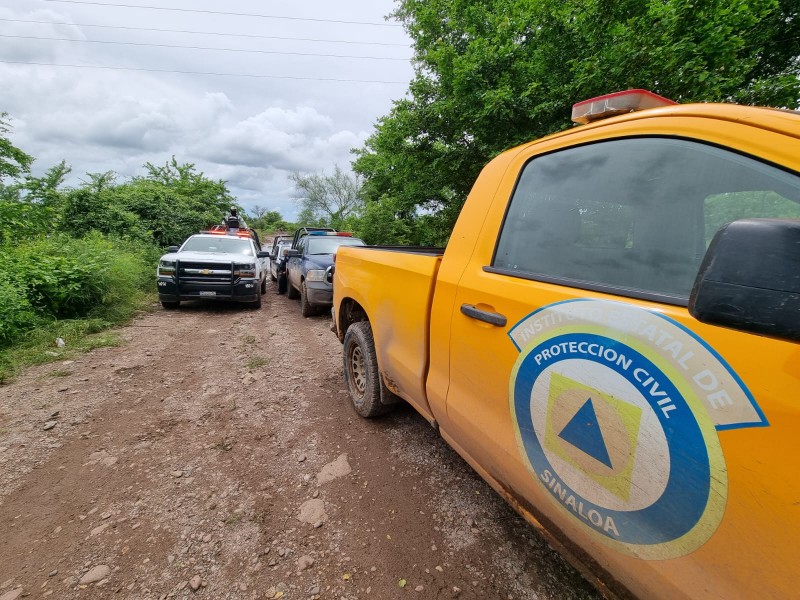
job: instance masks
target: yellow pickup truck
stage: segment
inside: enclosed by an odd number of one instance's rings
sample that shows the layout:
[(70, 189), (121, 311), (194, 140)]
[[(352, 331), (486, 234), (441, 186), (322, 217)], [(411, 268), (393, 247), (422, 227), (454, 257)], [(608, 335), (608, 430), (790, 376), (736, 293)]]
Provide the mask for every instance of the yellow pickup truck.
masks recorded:
[(371, 247), (340, 249), (334, 283), (334, 328), (343, 344), (344, 377), (356, 411), (366, 418), (386, 412), (399, 397), (411, 404), (489, 484), (610, 595), (645, 598), (799, 598), (800, 553), (800, 157), (800, 114), (787, 111), (719, 104), (679, 105), (639, 89), (577, 103), (572, 114), (580, 126), (504, 152), (485, 166), (466, 201), (446, 249)]

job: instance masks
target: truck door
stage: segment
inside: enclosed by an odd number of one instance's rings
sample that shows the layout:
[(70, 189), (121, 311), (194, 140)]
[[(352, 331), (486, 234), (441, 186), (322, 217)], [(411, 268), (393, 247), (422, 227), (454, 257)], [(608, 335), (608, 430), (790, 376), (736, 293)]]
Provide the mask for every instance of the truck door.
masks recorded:
[[(738, 142), (740, 149), (779, 148), (772, 156), (797, 167), (798, 139), (743, 126), (728, 126), (725, 140), (715, 140), (708, 125), (710, 142), (658, 135), (597, 140), (536, 155), (536, 146), (521, 158), (493, 201), (508, 205), (503, 217), (489, 215), (469, 264), (457, 285), (450, 335), (450, 383), (442, 432), (499, 489), (580, 546), (642, 597), (683, 597), (704, 589), (722, 598), (754, 594), (764, 585), (792, 596), (788, 581), (762, 565), (792, 562), (800, 534), (800, 485), (792, 459), (800, 426), (800, 352), (796, 344), (699, 323), (687, 313), (687, 301), (709, 240), (721, 225), (742, 217), (800, 218), (800, 177), (760, 159), (718, 147)], [(745, 538), (748, 552), (735, 551)]]
[(296, 249), (300, 252), (299, 256), (290, 257), (287, 263), (287, 276), (289, 285), (299, 290), (301, 285), (301, 281), (302, 261), (303, 263), (308, 237), (303, 237), (298, 241)]

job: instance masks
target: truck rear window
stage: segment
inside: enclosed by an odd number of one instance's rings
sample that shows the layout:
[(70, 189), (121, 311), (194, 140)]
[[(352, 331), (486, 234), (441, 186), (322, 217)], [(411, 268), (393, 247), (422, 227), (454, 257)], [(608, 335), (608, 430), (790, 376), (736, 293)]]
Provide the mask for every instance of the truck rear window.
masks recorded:
[(686, 302), (709, 241), (722, 225), (741, 218), (800, 218), (800, 177), (757, 160), (717, 147), (683, 139), (651, 137), (612, 140), (571, 148), (535, 158), (526, 165), (515, 188), (498, 242), (492, 267), (535, 279), (554, 279), (575, 287), (611, 288), (615, 293), (663, 297), (678, 304)]

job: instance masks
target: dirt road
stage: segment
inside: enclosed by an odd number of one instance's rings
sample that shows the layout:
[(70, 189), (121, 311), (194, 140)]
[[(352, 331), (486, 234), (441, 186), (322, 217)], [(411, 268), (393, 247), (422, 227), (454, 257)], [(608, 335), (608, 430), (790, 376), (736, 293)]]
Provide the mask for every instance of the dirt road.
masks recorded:
[(187, 304), (175, 312), (156, 310), (122, 330), (123, 345), (28, 370), (10, 385), (0, 387), (0, 600), (22, 597), (163, 599), (177, 597), (248, 599), (277, 598), (390, 599), (399, 598), (582, 599), (598, 597), (595, 591), (533, 532), (411, 409), (404, 407), (381, 420), (365, 421), (353, 413), (341, 379), (341, 346), (329, 330), (328, 317), (301, 318), (297, 302), (275, 295), (271, 286), (261, 311), (234, 306)]

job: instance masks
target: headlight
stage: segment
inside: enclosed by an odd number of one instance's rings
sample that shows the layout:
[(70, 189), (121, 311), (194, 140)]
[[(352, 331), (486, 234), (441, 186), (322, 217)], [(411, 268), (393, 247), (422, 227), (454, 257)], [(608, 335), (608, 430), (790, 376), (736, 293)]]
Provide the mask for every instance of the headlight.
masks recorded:
[(158, 276), (175, 276), (175, 261), (164, 260), (160, 260), (158, 267)]
[(307, 281), (321, 282), (325, 280), (325, 270), (308, 270), (306, 277)]
[(241, 277), (252, 278), (256, 277), (256, 265), (253, 263), (246, 264), (234, 264), (234, 277)]

